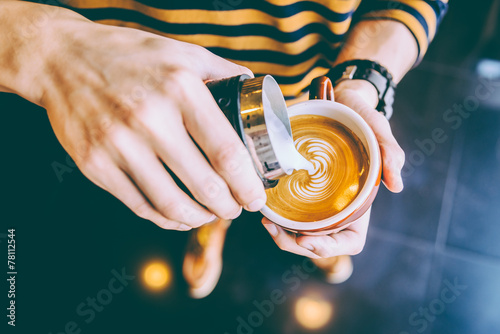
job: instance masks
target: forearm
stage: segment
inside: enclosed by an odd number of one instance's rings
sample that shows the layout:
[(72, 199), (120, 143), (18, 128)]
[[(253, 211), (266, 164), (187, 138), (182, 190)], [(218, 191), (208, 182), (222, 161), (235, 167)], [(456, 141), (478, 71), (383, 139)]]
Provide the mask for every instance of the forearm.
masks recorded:
[[(379, 21), (363, 21), (358, 23), (351, 31), (336, 61), (336, 64), (355, 59), (366, 59), (375, 61), (386, 67), (393, 76), (395, 82), (398, 83), (414, 64), (417, 58), (418, 50), (416, 42), (410, 31), (401, 23), (394, 21), (383, 20)], [(337, 91), (343, 89), (356, 89), (363, 94), (364, 99), (372, 106), (376, 106), (378, 99), (377, 93), (374, 87), (368, 82), (361, 80), (348, 80), (340, 83), (336, 89)]]
[(364, 21), (360, 22), (352, 29), (344, 46), (339, 54), (336, 63), (340, 63), (348, 60), (357, 59), (368, 59), (379, 63), (388, 69), (393, 76), (395, 83), (399, 82), (415, 63), (417, 58), (418, 52), (417, 44), (414, 37), (405, 25), (399, 22), (386, 20), (378, 20), (374, 21)]

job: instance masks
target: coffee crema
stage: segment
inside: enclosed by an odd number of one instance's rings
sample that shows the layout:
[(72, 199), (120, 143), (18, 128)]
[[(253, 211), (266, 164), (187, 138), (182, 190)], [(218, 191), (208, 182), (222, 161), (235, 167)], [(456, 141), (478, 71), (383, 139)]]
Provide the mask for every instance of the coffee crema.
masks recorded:
[(281, 178), (277, 186), (266, 190), (267, 196), (267, 206), (273, 211), (283, 217), (291, 220), (303, 222), (312, 222), (330, 218), (345, 208), (354, 200), (361, 190), (366, 180), (369, 169), (369, 159), (365, 148), (360, 139), (349, 129), (339, 122), (327, 117), (315, 115), (298, 115), (290, 118), (296, 149), (314, 165), (314, 172), (310, 174), (304, 170), (296, 171), (290, 175)]

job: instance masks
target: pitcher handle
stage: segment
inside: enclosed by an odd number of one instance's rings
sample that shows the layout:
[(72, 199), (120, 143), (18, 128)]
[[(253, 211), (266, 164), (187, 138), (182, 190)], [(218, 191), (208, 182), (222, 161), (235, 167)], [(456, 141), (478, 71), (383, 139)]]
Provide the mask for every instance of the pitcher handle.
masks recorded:
[(309, 88), (309, 99), (311, 100), (313, 99), (334, 100), (334, 93), (332, 81), (327, 76), (323, 76), (313, 79)]

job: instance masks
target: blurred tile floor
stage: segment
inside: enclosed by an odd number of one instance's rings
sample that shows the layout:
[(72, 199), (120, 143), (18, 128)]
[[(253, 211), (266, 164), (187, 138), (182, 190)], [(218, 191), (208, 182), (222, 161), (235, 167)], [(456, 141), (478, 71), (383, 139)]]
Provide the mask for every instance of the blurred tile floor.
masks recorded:
[[(491, 334), (500, 332), (500, 108), (494, 101), (500, 94), (500, 86), (494, 86), (491, 97), (474, 103), (476, 88), (484, 83), (474, 73), (475, 62), (481, 55), (481, 35), (491, 1), (478, 2), (470, 25), (461, 24), (469, 17), (468, 2), (455, 0), (424, 62), (409, 74), (399, 88), (392, 125), (394, 133), (406, 152), (405, 189), (402, 194), (392, 194), (382, 188), (374, 204), (366, 248), (354, 260), (355, 270), (352, 278), (342, 285), (332, 286), (323, 282), (319, 273), (305, 264), (303, 258), (279, 251), (260, 224), (260, 214), (245, 213), (229, 230), (224, 255), (224, 269), (218, 287), (204, 300), (188, 299), (180, 265), (188, 234), (161, 230), (150, 223), (136, 218), (119, 202), (87, 181), (70, 163), (51, 130), (45, 112), (12, 95), (0, 94), (0, 107), (3, 117), (0, 134), (3, 143), (2, 176), (3, 191), (0, 248), (5, 249), (4, 234), (7, 227), (16, 227), (18, 244), (18, 326), (12, 333), (128, 333), (285, 333), (381, 333)], [(169, 264), (173, 276), (170, 288), (166, 292), (154, 293), (145, 290), (139, 276), (144, 264), (153, 259), (162, 259)], [(325, 327), (311, 331), (299, 324), (294, 312), (296, 303), (303, 297), (328, 301), (331, 309), (317, 301), (312, 319), (325, 310), (331, 313)], [(89, 311), (88, 300), (102, 296), (114, 274), (113, 270), (135, 276), (119, 293), (113, 294), (99, 310)], [(53, 169), (54, 163), (65, 165), (71, 170), (58, 179)], [(464, 104), (471, 110), (460, 114), (447, 112), (456, 104)], [(282, 292), (279, 305), (266, 303), (276, 291)], [(442, 129), (439, 143), (429, 143), (435, 129)], [(300, 275), (293, 269), (301, 268)]]

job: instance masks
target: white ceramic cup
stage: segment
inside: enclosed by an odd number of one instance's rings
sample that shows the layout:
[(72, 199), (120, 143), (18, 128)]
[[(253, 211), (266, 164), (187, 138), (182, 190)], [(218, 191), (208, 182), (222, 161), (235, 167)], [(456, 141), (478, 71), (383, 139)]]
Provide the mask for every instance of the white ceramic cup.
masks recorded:
[(295, 104), (288, 109), (290, 117), (301, 115), (316, 115), (328, 117), (341, 123), (347, 127), (358, 136), (365, 148), (369, 157), (370, 162), (367, 178), (361, 190), (357, 196), (345, 209), (331, 217), (321, 220), (313, 222), (304, 222), (296, 221), (282, 217), (270, 209), (267, 205), (263, 207), (261, 211), (263, 215), (273, 222), (287, 230), (298, 233), (310, 235), (318, 235), (335, 233), (345, 228), (364, 214), (371, 206), (380, 185), (382, 168), (380, 152), (378, 142), (370, 126), (363, 120), (361, 116), (347, 106), (328, 100), (310, 100)]

